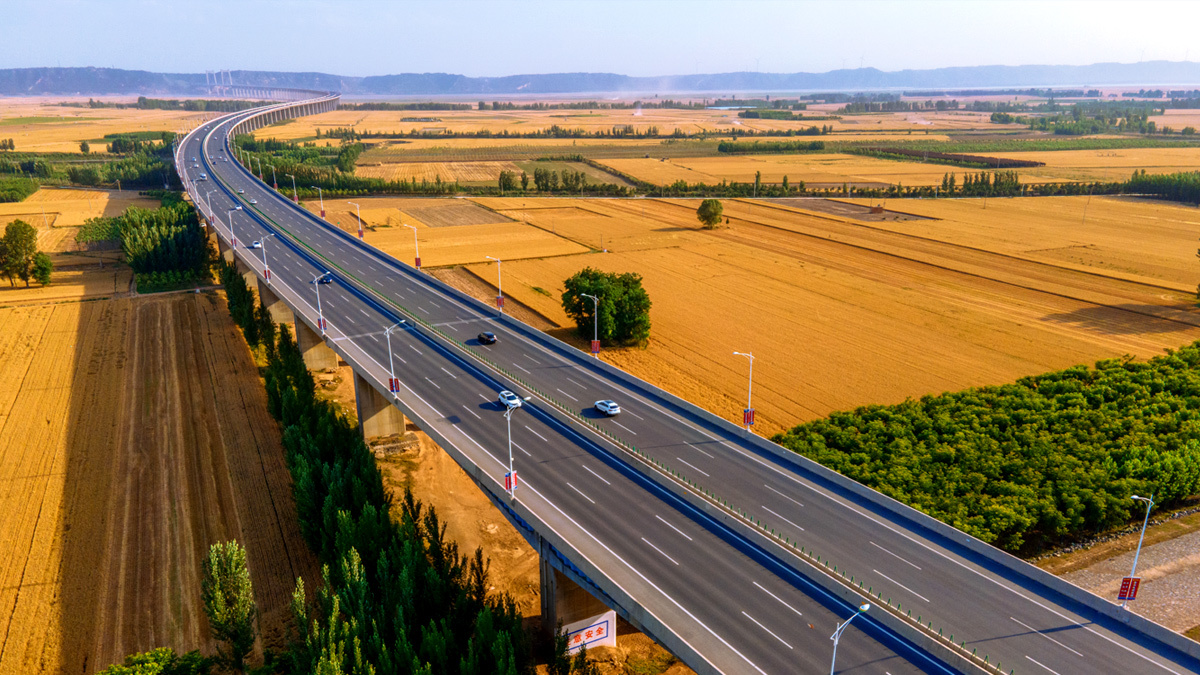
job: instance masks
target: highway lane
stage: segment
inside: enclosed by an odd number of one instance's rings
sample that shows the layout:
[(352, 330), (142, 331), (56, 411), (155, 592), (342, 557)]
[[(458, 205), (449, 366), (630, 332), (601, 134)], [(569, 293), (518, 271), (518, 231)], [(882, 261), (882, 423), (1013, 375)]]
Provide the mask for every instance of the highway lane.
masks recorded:
[(738, 446), (737, 438), (724, 437), (692, 424), (595, 373), (527, 342), (435, 289), (412, 283), (410, 275), (350, 246), (310, 218), (299, 217), (268, 188), (235, 171), (229, 178), (258, 199), (264, 212), (303, 238), (344, 269), (372, 286), (396, 293), (396, 302), (425, 320), (465, 335), (464, 342), (479, 329), (487, 328), (501, 335), (501, 342), (490, 350), (497, 360), (525, 373), (527, 379), (545, 391), (561, 393), (560, 401), (574, 401), (582, 408), (597, 398), (615, 398), (627, 411), (619, 419), (602, 421), (616, 434), (703, 484), (709, 485), (793, 540), (812, 543), (824, 556), (842, 562), (871, 586), (975, 643), (1011, 664), (1022, 660), (1055, 666), (1061, 672), (1070, 672), (1091, 659), (1099, 672), (1163, 667), (1157, 672), (1187, 672), (1187, 666), (1169, 663), (1101, 626), (1086, 625), (1077, 614), (1020, 588), (1020, 584), (950, 541), (913, 535), (871, 506)]
[[(516, 414), (512, 437), (522, 459), (520, 494), (544, 499), (549, 507), (566, 513), (643, 578), (648, 579), (687, 614), (703, 618), (699, 640), (720, 640), (738, 653), (753, 655), (745, 664), (755, 672), (794, 672), (800, 664), (823, 670), (829, 651), (828, 635), (839, 617), (849, 613), (842, 603), (827, 600), (842, 611), (837, 615), (799, 590), (807, 586), (801, 579), (788, 580), (741, 553), (698, 523), (685, 504), (647, 496), (647, 490), (580, 437), (564, 436), (561, 426), (535, 404)], [(447, 354), (417, 330), (393, 333), (392, 348), (398, 377), (439, 417), (468, 439), (477, 450), (473, 459), (501, 481), (505, 468), (507, 435), (495, 396), (499, 383)], [(394, 319), (363, 303), (338, 282), (320, 288), (321, 300), (334, 342), (350, 336), (375, 364), (381, 377), (388, 357), (383, 331)], [(891, 649), (851, 629), (839, 649), (839, 661), (847, 672), (923, 672), (898, 658)], [(308, 281), (323, 270), (272, 239), (267, 244), (275, 287), (285, 284), (313, 292), (309, 305), (315, 304), (316, 289)], [(233, 213), (238, 240), (245, 242), (262, 238), (268, 232), (241, 213)], [(217, 219), (227, 223), (230, 203), (222, 192), (208, 194)], [(249, 261), (261, 270), (260, 249)], [(631, 536), (628, 523), (638, 523), (636, 537)], [(728, 583), (732, 579), (743, 579), (742, 585)]]

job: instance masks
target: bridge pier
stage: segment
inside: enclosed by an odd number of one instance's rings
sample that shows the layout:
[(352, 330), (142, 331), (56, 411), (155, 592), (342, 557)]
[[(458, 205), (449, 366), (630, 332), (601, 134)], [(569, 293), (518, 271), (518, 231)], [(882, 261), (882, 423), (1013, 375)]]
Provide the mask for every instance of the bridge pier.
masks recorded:
[(323, 337), (311, 328), (297, 316), (294, 320), (295, 333), (298, 347), (302, 354), (306, 367), (310, 370), (319, 370), (336, 369), (339, 361), (337, 354), (326, 344)]
[(294, 315), (289, 306), (280, 299), (263, 279), (258, 279), (256, 281), (260, 303), (267, 309), (271, 316), (273, 321), (278, 325), (294, 323), (295, 319)]
[(585, 644), (590, 648), (602, 646), (616, 646), (616, 613), (601, 601), (557, 568), (558, 556), (546, 542), (539, 537), (539, 552), (541, 623), (543, 631), (553, 634), (560, 624), (568, 636), (568, 648), (572, 653)]
[(230, 263), (234, 261), (234, 253), (231, 247), (224, 240), (217, 236), (214, 231), (214, 237), (216, 238), (218, 251), (221, 258), (225, 263)]
[(237, 271), (241, 275), (247, 286), (252, 291), (256, 289), (258, 277), (253, 269), (241, 259), (235, 257), (234, 261)]
[(354, 375), (354, 385), (356, 409), (360, 433), (366, 439), (384, 436), (401, 435), (405, 433), (406, 423), (403, 413), (391, 403), (388, 397), (381, 393), (355, 370)]

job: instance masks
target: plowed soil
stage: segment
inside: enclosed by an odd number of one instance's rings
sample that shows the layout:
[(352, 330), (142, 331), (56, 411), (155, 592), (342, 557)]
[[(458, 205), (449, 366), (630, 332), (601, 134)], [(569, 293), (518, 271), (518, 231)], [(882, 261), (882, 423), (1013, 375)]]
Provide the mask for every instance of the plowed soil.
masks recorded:
[(0, 309), (0, 428), (0, 501), (0, 673), (93, 673), (133, 652), (160, 646), (215, 652), (200, 599), (200, 563), (211, 543), (235, 538), (247, 547), (260, 618), (261, 644), (281, 648), (296, 576), (314, 577), (315, 562), (300, 538), (276, 426), (267, 413), (265, 396), (251, 355), (229, 319), (222, 295), (207, 293)]

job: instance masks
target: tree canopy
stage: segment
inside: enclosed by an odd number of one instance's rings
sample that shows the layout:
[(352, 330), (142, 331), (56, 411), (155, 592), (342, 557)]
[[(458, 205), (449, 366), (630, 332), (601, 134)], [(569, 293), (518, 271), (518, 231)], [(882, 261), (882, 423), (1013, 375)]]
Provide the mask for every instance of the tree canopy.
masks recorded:
[(1200, 491), (1200, 346), (1199, 342), (1150, 361), (1110, 360), (1022, 379), (1013, 384), (965, 390), (887, 406), (868, 406), (795, 427), (774, 439), (788, 448), (1008, 551), (1030, 553), (1046, 545), (1115, 527), (1128, 522), (1138, 508), (1128, 496), (1153, 493), (1159, 505), (1166, 508)]
[[(575, 274), (564, 282), (565, 291), (562, 295), (562, 304), (565, 312), (576, 323), (579, 334), (589, 338), (593, 336), (594, 318), (598, 316), (598, 336), (603, 343), (633, 344), (643, 342), (649, 338), (651, 324), (649, 313), (652, 304), (642, 284), (642, 277), (634, 273), (608, 273), (588, 267)], [(597, 314), (592, 300), (584, 294), (599, 297)]]
[(715, 199), (704, 199), (697, 210), (697, 218), (706, 228), (710, 229), (714, 228), (720, 223), (723, 212), (723, 206), (719, 200)]
[(37, 254), (37, 233), (35, 228), (24, 221), (18, 219), (8, 224), (5, 230), (2, 252), (3, 258), (2, 262), (4, 275), (8, 277), (11, 286), (16, 284), (14, 278), (22, 279), (28, 287), (34, 270), (34, 261)]
[(231, 668), (239, 672), (244, 670), (246, 657), (253, 647), (256, 633), (255, 621), (256, 611), (251, 581), (246, 561), (246, 550), (235, 541), (212, 544), (203, 568), (202, 598), (213, 636), (227, 644), (221, 655)]

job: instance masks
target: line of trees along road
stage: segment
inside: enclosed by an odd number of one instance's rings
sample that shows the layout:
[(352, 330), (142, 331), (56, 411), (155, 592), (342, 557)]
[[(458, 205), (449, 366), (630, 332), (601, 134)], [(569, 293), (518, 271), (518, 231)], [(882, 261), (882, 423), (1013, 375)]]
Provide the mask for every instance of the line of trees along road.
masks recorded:
[(1022, 379), (1013, 384), (930, 396), (890, 406), (870, 406), (801, 425), (773, 438), (782, 445), (1007, 551), (1025, 554), (1125, 524), (1138, 515), (1132, 494), (1153, 494), (1160, 508), (1168, 508), (1200, 492), (1200, 341), (1145, 363), (1110, 360)]

